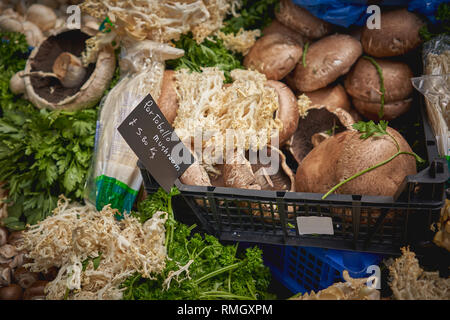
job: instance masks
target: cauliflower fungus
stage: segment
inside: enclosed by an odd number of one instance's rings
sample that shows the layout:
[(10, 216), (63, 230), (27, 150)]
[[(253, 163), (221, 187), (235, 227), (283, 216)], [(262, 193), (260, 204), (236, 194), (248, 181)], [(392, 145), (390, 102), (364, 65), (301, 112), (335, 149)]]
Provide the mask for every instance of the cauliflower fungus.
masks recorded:
[(266, 77), (261, 73), (254, 71), (238, 69), (231, 71), (232, 83), (224, 85), (224, 73), (217, 68), (203, 68), (201, 72), (190, 72), (186, 69), (181, 69), (176, 72), (177, 92), (179, 107), (173, 125), (181, 140), (194, 142), (195, 151), (199, 151), (195, 140), (201, 138), (201, 148), (203, 152), (199, 158), (207, 171), (214, 173), (214, 165), (220, 163), (227, 151), (240, 150), (258, 150), (271, 142), (271, 138), (275, 136), (282, 127), (282, 122), (273, 116), (279, 106), (277, 93), (274, 89), (266, 86)]
[(153, 274), (159, 274), (165, 267), (166, 251), (165, 244), (165, 229), (164, 224), (167, 218), (166, 214), (162, 212), (155, 213), (152, 218), (142, 224), (135, 218), (126, 215), (119, 222), (114, 217), (119, 212), (108, 205), (98, 212), (91, 204), (83, 206), (75, 203), (69, 203), (68, 199), (61, 197), (52, 215), (35, 225), (29, 227), (24, 233), (24, 242), (20, 249), (28, 252), (27, 257), (33, 259), (33, 262), (23, 265), (32, 272), (45, 272), (52, 267), (60, 268), (57, 277), (46, 286), (46, 299), (122, 299), (122, 291), (119, 287), (122, 281), (137, 271), (144, 277), (151, 278)]

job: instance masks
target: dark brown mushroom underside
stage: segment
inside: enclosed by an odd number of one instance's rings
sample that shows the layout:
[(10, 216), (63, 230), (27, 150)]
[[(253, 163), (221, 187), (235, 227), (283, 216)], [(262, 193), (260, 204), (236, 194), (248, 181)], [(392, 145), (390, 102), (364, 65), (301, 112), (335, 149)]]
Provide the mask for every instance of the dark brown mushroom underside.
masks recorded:
[(313, 144), (311, 140), (312, 136), (316, 133), (323, 132), (334, 129), (335, 134), (346, 130), (345, 126), (340, 121), (336, 115), (325, 108), (318, 108), (316, 109), (309, 109), (307, 117), (303, 118), (300, 118), (297, 130), (296, 131), (293, 136), (290, 149), (294, 158), (299, 164), (305, 156), (314, 148)]
[[(90, 36), (78, 30), (71, 30), (48, 38), (40, 45), (39, 50), (33, 60), (31, 67), (31, 71), (53, 72), (53, 64), (57, 57), (63, 52), (68, 52), (78, 57), (80, 57), (85, 48), (85, 42)], [(86, 74), (79, 86), (72, 88), (65, 88), (58, 79), (51, 77), (42, 77), (35, 75), (30, 76), (31, 83), (37, 95), (52, 103), (57, 103), (77, 93), (85, 82), (89, 79), (95, 68), (95, 64), (90, 64), (86, 69)]]

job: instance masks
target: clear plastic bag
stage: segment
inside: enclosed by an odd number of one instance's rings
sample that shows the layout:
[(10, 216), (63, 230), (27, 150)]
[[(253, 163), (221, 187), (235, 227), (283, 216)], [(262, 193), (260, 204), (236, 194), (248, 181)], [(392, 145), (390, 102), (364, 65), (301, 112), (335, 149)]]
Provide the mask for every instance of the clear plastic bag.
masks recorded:
[(99, 211), (108, 204), (122, 212), (130, 212), (142, 184), (142, 177), (137, 166), (138, 158), (125, 141), (118, 131), (118, 127), (128, 115), (141, 101), (149, 92), (155, 100), (159, 97), (165, 65), (164, 60), (173, 59), (183, 55), (183, 51), (160, 43), (147, 40), (138, 42), (124, 43), (120, 57), (121, 79), (102, 101), (97, 125), (96, 142), (93, 159), (85, 191), (85, 200), (95, 205)]
[(449, 130), (450, 126), (450, 36), (441, 35), (424, 44), (423, 55), (424, 75), (420, 77), (412, 78), (412, 83), (415, 88), (424, 95), (428, 115), (435, 135), (437, 140), (439, 153), (443, 156), (450, 156), (450, 134)]

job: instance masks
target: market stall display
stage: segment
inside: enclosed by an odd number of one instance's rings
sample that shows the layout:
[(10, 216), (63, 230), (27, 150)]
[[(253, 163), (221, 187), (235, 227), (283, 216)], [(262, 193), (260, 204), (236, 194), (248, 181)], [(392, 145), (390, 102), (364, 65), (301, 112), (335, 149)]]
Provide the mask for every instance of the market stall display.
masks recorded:
[[(342, 259), (349, 259), (343, 249), (364, 259), (358, 266), (378, 266), (382, 256), (389, 267), (389, 295), (368, 285), (367, 270), (351, 271), (351, 261), (342, 262), (327, 283), (318, 275), (309, 275), (321, 283), (320, 290), (309, 283), (302, 287), (290, 286), (292, 300), (450, 299), (450, 279), (422, 269), (413, 253), (416, 248), (423, 252), (431, 246), (448, 249), (448, 206), (443, 207), (449, 175), (446, 159), (448, 47), (447, 28), (449, 5), (437, 0), (428, 10), (418, 3), (381, 6), (381, 28), (370, 28), (360, 4), (334, 4), (329, 17), (323, 9), (329, 1), (277, 0), (207, 0), (151, 1), (93, 0), (23, 1), (7, 0), (0, 3), (0, 280), (0, 300), (104, 300), (206, 299), (261, 300), (277, 298), (270, 285), (282, 275), (280, 265), (293, 263), (277, 253), (269, 262), (267, 249), (271, 246), (300, 249), (320, 264), (307, 272), (305, 259), (290, 267), (288, 281), (296, 274), (322, 272), (326, 265), (323, 252), (335, 250)], [(126, 121), (133, 131), (132, 112), (149, 94), (167, 124), (196, 159), (170, 188), (151, 177), (166, 163), (142, 161), (119, 129)], [(158, 140), (136, 127), (136, 134), (145, 147)], [(198, 225), (185, 225), (178, 217), (195, 219)], [(181, 212), (174, 212), (175, 200), (186, 203)], [(78, 27), (69, 22), (72, 13), (81, 23)]]

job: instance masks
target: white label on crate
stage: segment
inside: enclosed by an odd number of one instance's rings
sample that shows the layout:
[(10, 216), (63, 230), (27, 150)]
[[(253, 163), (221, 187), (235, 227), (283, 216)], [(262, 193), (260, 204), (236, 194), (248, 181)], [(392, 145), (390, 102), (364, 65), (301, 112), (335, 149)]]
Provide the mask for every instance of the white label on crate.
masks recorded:
[(331, 217), (318, 217), (312, 216), (310, 217), (297, 217), (297, 223), (300, 235), (316, 234), (334, 235), (334, 231)]

